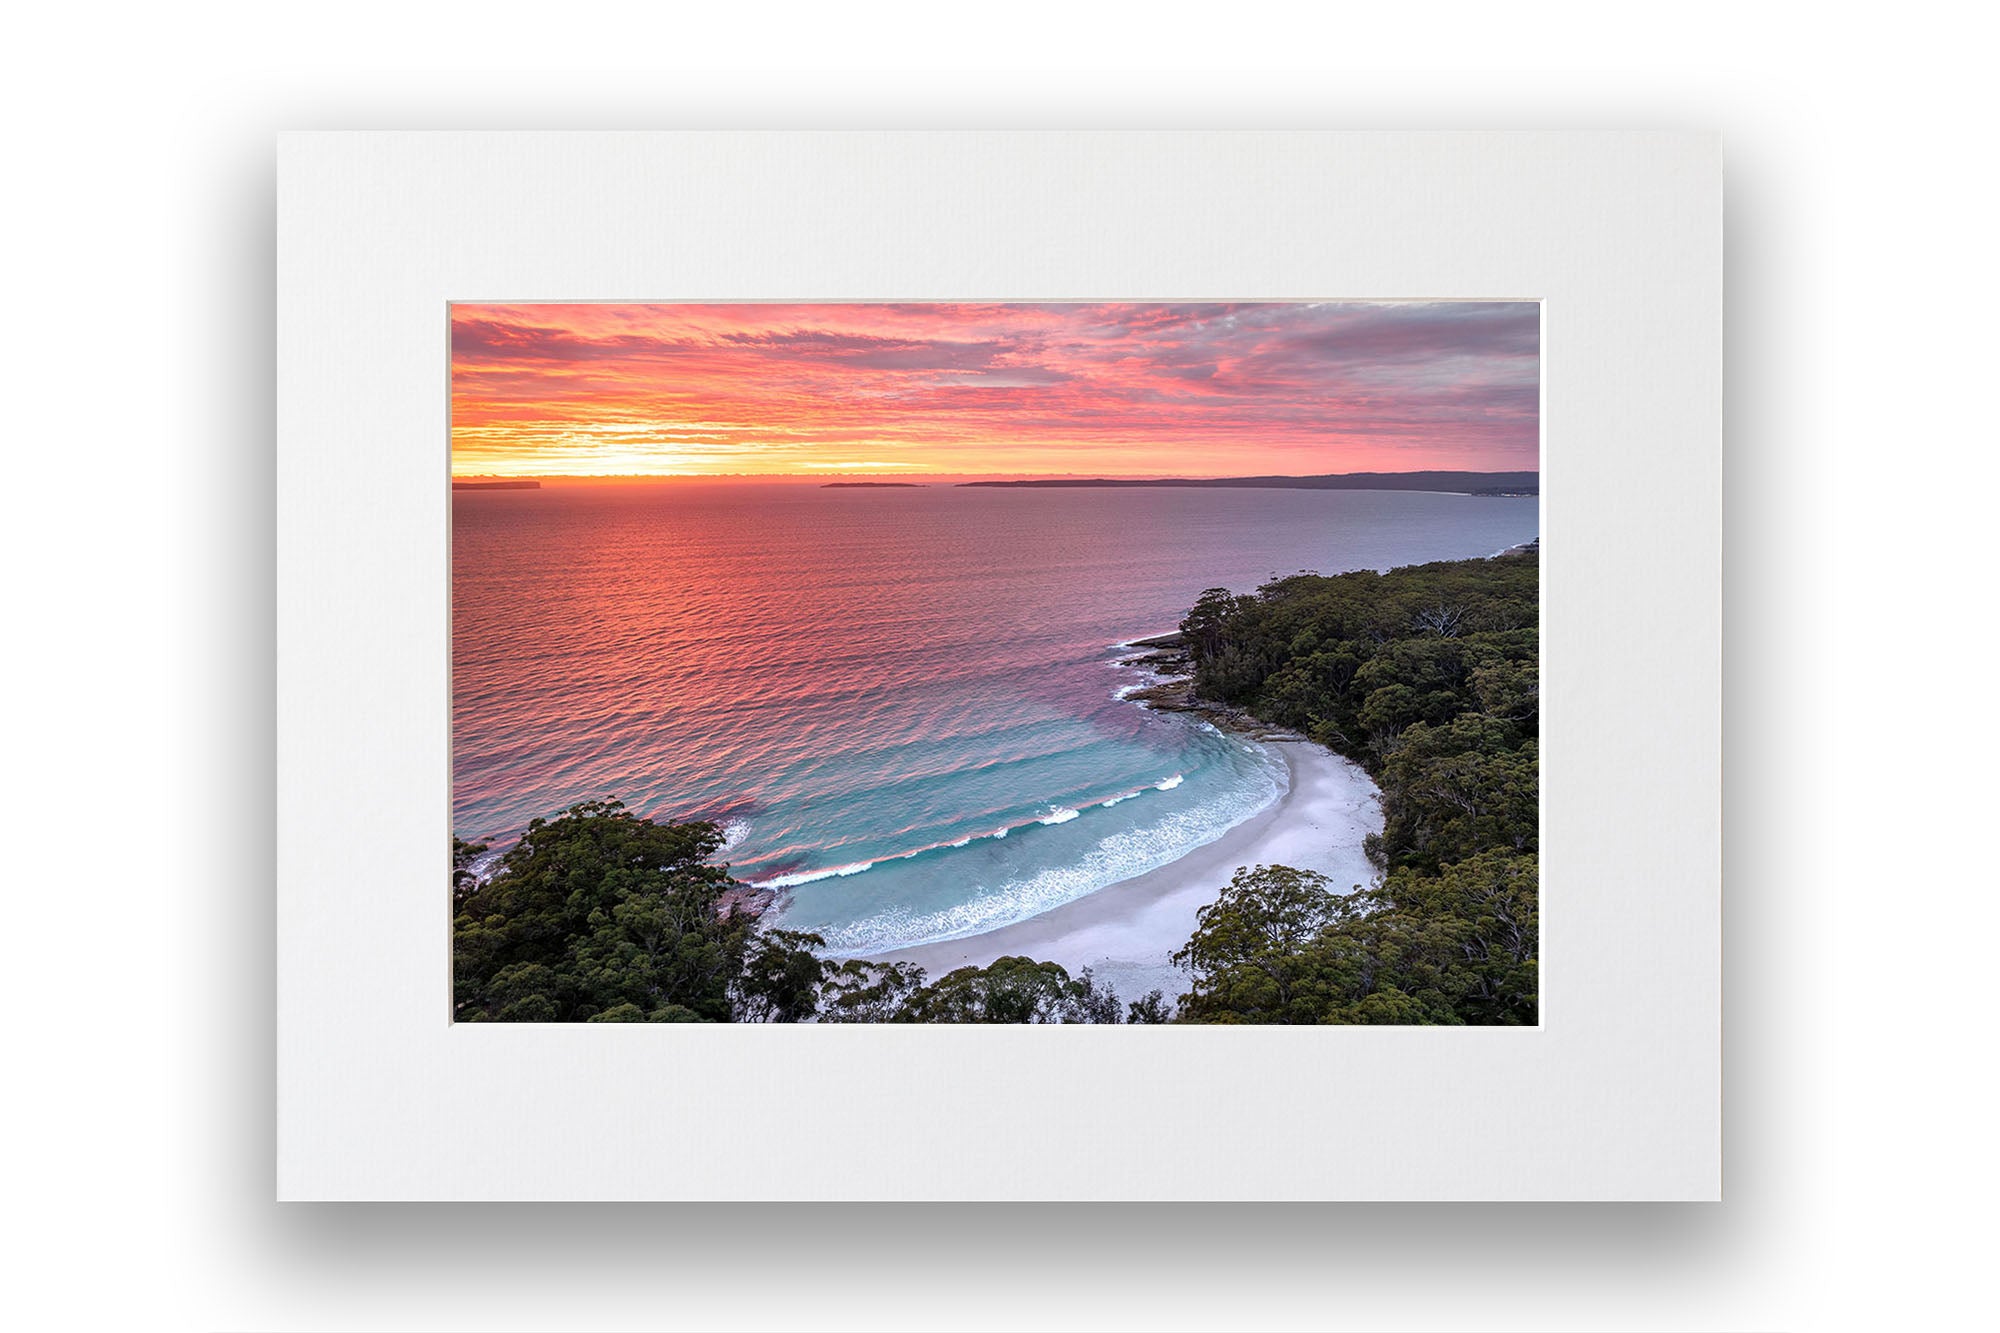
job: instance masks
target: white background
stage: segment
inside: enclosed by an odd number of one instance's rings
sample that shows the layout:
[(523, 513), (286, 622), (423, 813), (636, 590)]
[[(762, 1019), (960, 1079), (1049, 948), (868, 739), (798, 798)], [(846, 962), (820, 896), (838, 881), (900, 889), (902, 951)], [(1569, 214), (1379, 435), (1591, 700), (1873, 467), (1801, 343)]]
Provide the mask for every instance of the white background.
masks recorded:
[[(1827, 9), (1428, 6), (1410, 19), (1148, 6), (868, 14), (848, 6), (755, 15), (729, 33), (694, 11), (348, 5), (325, 13), (192, 8), (12, 20), (7, 163), (8, 581), (7, 899), (12, 1310), (23, 1324), (90, 1327), (1203, 1327), (1854, 1328), (1970, 1319), (1993, 1170), (1982, 1081), (1991, 1048), (1990, 661), (1993, 331), (1988, 46), (1952, 8), (1909, 5), (1847, 29)], [(271, 135), (280, 128), (533, 126), (1715, 128), (1727, 135), (1730, 288), (1727, 642), (1727, 1201), (1707, 1206), (1052, 1208), (278, 1207), (271, 1200)]]
[[(284, 1200), (1713, 1200), (1719, 1188), (1719, 602), (1722, 248), (1718, 138), (1701, 134), (513, 134), (288, 135), (278, 166), (278, 1194)], [(1535, 293), (1546, 303), (1544, 643), (1541, 1029), (1221, 1028), (605, 1025), (448, 1025), (440, 1004), (450, 937), (437, 895), (450, 777), (443, 314), (448, 297), (501, 290), (518, 297), (993, 298)], [(673, 1144), (726, 1128), (755, 1151), (689, 1154)]]

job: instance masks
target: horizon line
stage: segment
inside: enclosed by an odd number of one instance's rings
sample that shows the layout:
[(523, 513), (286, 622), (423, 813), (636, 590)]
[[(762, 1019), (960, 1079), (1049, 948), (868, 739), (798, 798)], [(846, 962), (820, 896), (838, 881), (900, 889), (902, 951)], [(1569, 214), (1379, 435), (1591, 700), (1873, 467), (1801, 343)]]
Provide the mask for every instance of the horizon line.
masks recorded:
[(1463, 475), (1540, 475), (1539, 467), (1506, 469), (1420, 468), (1390, 471), (1376, 469), (1342, 472), (1215, 474), (1070, 472), (1056, 473), (996, 472), (810, 472), (788, 473), (748, 472), (689, 473), (565, 473), (509, 472), (450, 473), (450, 480), (552, 480), (593, 481), (758, 480), (781, 479), (820, 480), (843, 477), (887, 477), (917, 482), (954, 477), (1023, 479), (1176, 480), (1236, 480), (1267, 477), (1406, 476), (1445, 473)]

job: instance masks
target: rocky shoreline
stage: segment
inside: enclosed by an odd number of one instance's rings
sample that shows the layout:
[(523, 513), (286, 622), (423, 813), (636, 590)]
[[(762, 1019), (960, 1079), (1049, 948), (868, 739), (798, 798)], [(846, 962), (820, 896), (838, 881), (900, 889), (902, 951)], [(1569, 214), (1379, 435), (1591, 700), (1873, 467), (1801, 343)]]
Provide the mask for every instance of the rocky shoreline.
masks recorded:
[(775, 890), (733, 880), (717, 900), (715, 910), (718, 917), (725, 918), (735, 915), (744, 916), (753, 921), (757, 920), (775, 904), (778, 895)]
[[(1196, 714), (1223, 730), (1265, 742), (1297, 742), (1311, 739), (1298, 732), (1258, 719), (1242, 709), (1195, 695), (1192, 664), (1182, 632), (1176, 631), (1127, 642), (1124, 647), (1147, 650), (1115, 660), (1118, 666), (1149, 671), (1162, 678), (1157, 684), (1132, 690), (1121, 697), (1158, 711)], [(1495, 553), (1493, 559), (1518, 555), (1539, 555), (1540, 536)]]
[(1240, 708), (1196, 695), (1194, 691), (1193, 668), (1182, 633), (1176, 632), (1132, 641), (1125, 646), (1149, 650), (1117, 661), (1118, 666), (1149, 671), (1163, 678), (1159, 683), (1131, 691), (1123, 697), (1156, 711), (1196, 714), (1222, 730), (1263, 742), (1294, 742), (1309, 739), (1299, 733), (1256, 718)]

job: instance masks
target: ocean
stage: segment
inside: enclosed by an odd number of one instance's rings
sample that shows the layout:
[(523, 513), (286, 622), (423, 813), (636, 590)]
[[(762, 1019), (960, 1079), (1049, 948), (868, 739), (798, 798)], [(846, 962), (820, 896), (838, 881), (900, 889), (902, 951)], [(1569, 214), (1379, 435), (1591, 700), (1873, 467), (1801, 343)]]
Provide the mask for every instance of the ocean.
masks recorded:
[(1261, 810), (1282, 792), (1286, 770), (1265, 748), (1187, 716), (1155, 713), (1122, 697), (1147, 679), (1117, 664), (1127, 641), (1169, 631), (1206, 587), (1247, 591), (1272, 577), (1484, 556), (1539, 535), (1537, 500), (1413, 492), (1175, 489), (837, 488), (751, 481), (569, 485), (453, 493), (453, 822), (457, 835), (505, 846), (533, 819), (586, 799), (615, 797), (652, 819), (713, 818), (727, 831), (724, 858), (739, 879), (780, 890), (777, 925), (821, 932), (835, 954), (862, 955), (994, 929), (1163, 864)]

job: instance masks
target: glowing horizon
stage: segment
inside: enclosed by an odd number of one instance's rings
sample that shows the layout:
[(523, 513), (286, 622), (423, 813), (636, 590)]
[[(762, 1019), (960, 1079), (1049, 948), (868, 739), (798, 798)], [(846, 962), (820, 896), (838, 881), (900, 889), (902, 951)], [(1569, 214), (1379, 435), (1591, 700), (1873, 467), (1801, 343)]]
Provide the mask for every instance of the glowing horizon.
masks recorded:
[(1538, 468), (1539, 311), (1535, 302), (1344, 302), (1231, 304), (455, 305), (452, 312), (452, 475), (456, 477), (973, 476), (1213, 476), (1423, 470), (1528, 471)]

